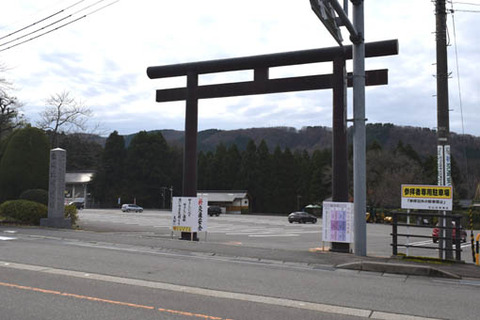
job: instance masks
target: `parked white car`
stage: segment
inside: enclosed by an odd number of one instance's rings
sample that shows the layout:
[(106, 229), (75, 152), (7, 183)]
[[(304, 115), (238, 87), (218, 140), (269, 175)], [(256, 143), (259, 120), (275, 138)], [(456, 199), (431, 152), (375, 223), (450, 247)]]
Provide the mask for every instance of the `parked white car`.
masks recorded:
[(143, 212), (143, 208), (135, 204), (123, 204), (121, 210), (124, 212), (130, 212), (132, 211), (137, 212)]

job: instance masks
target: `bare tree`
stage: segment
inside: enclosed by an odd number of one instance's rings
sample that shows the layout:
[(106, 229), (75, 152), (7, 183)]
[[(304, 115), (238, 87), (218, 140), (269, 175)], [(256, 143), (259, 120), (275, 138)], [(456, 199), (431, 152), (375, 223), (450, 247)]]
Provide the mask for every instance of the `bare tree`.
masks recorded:
[(47, 131), (50, 131), (51, 137), (51, 147), (58, 147), (58, 133), (68, 133), (78, 131), (87, 131), (87, 120), (93, 115), (92, 111), (81, 102), (70, 96), (70, 92), (64, 91), (53, 95), (46, 101), (47, 104), (46, 109), (40, 113), (40, 120), (36, 123), (39, 127)]
[(12, 84), (4, 77), (4, 75), (8, 69), (5, 64), (0, 62), (0, 92), (4, 93), (12, 88)]
[(12, 85), (4, 76), (5, 72), (9, 69), (2, 63), (0, 63), (0, 141), (15, 129), (21, 127), (25, 124), (25, 120), (23, 116), (19, 111), (22, 106), (19, 102), (17, 98), (10, 95), (6, 92), (12, 90)]
[(25, 125), (25, 120), (23, 116), (19, 111), (22, 106), (18, 101), (16, 97), (10, 97), (7, 93), (0, 89), (0, 141), (15, 129), (21, 127)]

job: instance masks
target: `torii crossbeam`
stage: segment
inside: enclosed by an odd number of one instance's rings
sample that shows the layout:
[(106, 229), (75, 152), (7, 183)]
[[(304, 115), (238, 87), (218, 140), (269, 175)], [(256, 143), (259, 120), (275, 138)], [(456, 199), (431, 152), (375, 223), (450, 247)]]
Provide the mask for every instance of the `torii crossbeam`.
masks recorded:
[[(156, 102), (164, 102), (186, 100), (185, 138), (183, 178), (183, 190), (182, 195), (186, 197), (197, 197), (197, 144), (198, 122), (198, 100), (202, 99), (298, 91), (328, 89), (333, 89), (340, 82), (335, 80), (334, 74), (293, 77), (274, 79), (269, 79), (269, 68), (275, 67), (334, 61), (339, 58), (345, 60), (352, 59), (352, 46), (343, 46), (263, 55), (161, 66), (147, 67), (147, 74), (150, 79), (166, 78), (180, 76), (187, 76), (187, 87), (156, 90)], [(198, 86), (198, 77), (202, 74), (216, 73), (241, 70), (253, 70), (254, 77), (253, 81)], [(377, 57), (398, 54), (398, 40), (388, 40), (378, 42), (366, 43), (365, 48), (365, 57)], [(366, 85), (372, 86), (388, 84), (388, 69), (366, 71)], [(338, 90), (338, 95), (345, 95), (343, 87)], [(347, 77), (348, 86), (352, 86), (351, 77)], [(335, 119), (334, 121), (334, 135), (335, 133)], [(342, 104), (341, 109), (346, 107)], [(344, 76), (342, 71), (342, 80)]]

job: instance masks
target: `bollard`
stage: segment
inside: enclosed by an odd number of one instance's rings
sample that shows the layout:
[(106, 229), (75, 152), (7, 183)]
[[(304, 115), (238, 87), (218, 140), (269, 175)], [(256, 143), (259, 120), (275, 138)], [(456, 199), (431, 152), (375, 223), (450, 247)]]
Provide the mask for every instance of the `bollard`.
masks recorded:
[(476, 240), (476, 248), (475, 261), (476, 265), (480, 265), (479, 258), (479, 246), (480, 236), (480, 232), (478, 235), (477, 233)]
[(471, 243), (472, 259), (475, 264), (478, 259), (476, 258), (475, 251), (474, 237), (473, 228), (473, 207), (470, 207), (469, 212), (469, 220), (470, 238)]

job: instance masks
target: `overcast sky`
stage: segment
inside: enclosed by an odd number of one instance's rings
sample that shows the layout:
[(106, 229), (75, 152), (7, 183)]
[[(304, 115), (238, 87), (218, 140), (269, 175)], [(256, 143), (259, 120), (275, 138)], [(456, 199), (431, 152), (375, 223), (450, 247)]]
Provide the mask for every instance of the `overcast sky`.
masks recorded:
[[(100, 123), (104, 135), (116, 130), (121, 134), (135, 133), (141, 130), (168, 129), (184, 130), (185, 102), (155, 103), (155, 89), (185, 86), (185, 79), (151, 80), (146, 75), (146, 67), (337, 46), (335, 42), (311, 9), (309, 0), (187, 0), (181, 1), (149, 0), (16, 0), (3, 2), (0, 32), (0, 62), (9, 68), (4, 76), (16, 87), (12, 94), (24, 103), (23, 112), (35, 124), (48, 96), (65, 90), (89, 107), (95, 115), (90, 124)], [(404, 126), (436, 128), (435, 31), (434, 3), (429, 0), (365, 0), (365, 36), (367, 42), (399, 39), (400, 55), (367, 59), (366, 69), (389, 68), (389, 85), (366, 88), (366, 112), (369, 123), (391, 123)], [(299, 128), (306, 126), (332, 126), (331, 90), (202, 100), (199, 105), (199, 130), (284, 126)], [(456, 38), (451, 15), (447, 16), (451, 45), (448, 51), (450, 72), (450, 127), (452, 132), (480, 135), (480, 67), (480, 47), (477, 40), (480, 26), (480, 0), (470, 0), (463, 2), (453, 1)], [(271, 70), (271, 75), (277, 77), (331, 72), (331, 63)], [(253, 79), (252, 73), (200, 77), (200, 84)], [(46, 35), (9, 49), (13, 45), (80, 17), (88, 16)], [(64, 11), (19, 33), (6, 37), (11, 33), (60, 11)], [(24, 38), (13, 40), (70, 15), (65, 20)], [(349, 89), (348, 118), (352, 117), (352, 95)], [(457, 44), (459, 74), (456, 67), (455, 40)], [(349, 44), (347, 30), (342, 30), (345, 43)], [(459, 82), (461, 90), (461, 101), (459, 95)]]

